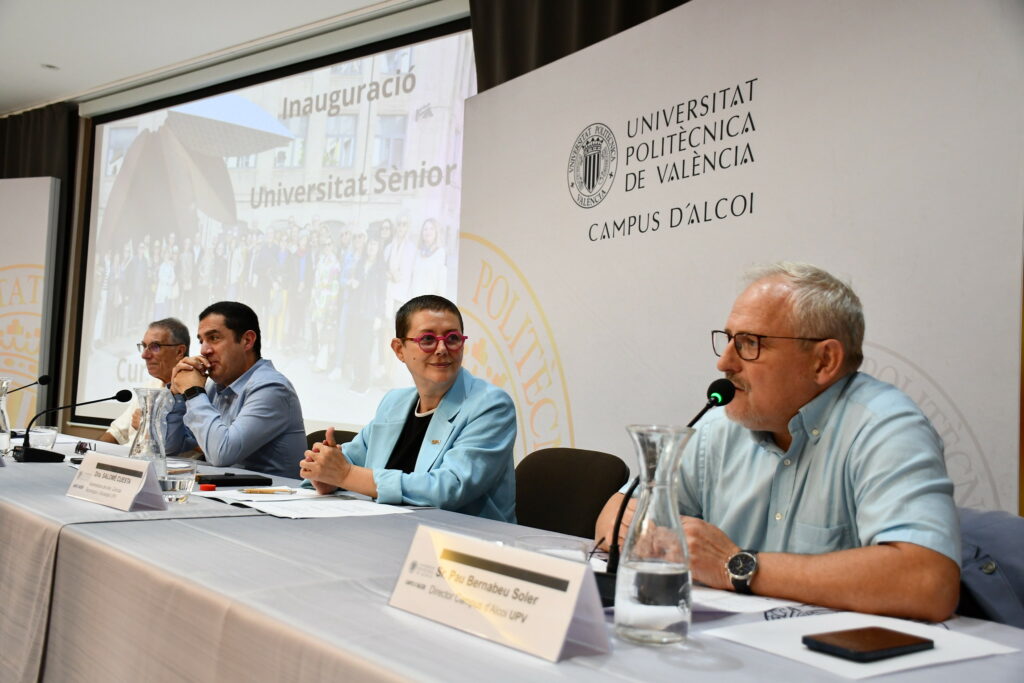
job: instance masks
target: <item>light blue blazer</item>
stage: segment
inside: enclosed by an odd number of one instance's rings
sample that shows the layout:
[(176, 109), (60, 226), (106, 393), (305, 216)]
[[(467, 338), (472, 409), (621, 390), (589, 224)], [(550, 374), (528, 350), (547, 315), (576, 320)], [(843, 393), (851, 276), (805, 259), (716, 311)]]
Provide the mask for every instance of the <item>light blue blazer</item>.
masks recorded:
[(514, 403), (505, 391), (461, 369), (454, 384), (444, 396), (429, 424), (412, 474), (385, 468), (406, 420), (418, 398), (416, 388), (394, 389), (384, 396), (372, 421), (363, 428), (352, 441), (342, 446), (344, 455), (354, 464), (372, 469), (380, 503), (430, 506), (486, 518), (515, 523), (515, 484), (513, 447), (516, 436), (516, 417)]

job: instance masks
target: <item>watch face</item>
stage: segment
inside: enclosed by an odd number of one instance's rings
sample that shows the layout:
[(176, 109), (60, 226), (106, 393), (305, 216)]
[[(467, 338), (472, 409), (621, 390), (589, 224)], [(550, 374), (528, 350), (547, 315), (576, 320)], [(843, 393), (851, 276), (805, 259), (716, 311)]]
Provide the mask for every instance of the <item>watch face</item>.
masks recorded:
[(753, 573), (757, 565), (756, 557), (749, 553), (745, 552), (741, 552), (731, 557), (728, 564), (728, 569), (731, 574), (740, 577), (748, 576)]

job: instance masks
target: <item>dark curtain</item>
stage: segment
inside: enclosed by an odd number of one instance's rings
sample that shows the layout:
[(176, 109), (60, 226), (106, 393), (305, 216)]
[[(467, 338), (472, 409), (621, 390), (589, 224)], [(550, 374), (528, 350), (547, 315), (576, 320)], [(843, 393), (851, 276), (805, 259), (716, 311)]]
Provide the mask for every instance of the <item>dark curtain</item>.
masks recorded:
[(62, 345), (64, 326), (66, 282), (72, 229), (71, 223), (78, 125), (79, 119), (76, 104), (59, 103), (0, 119), (0, 178), (56, 177), (60, 181), (56, 239), (56, 262), (52, 264), (53, 286), (53, 309), (43, 313), (58, 323), (50, 325), (49, 356), (47, 367), (40, 367), (40, 374), (49, 374), (54, 380), (54, 389), (48, 392), (47, 406), (56, 407), (62, 389), (58, 380), (63, 349)]
[(479, 91), (483, 91), (565, 56), (685, 3), (689, 0), (470, 0), (470, 13)]

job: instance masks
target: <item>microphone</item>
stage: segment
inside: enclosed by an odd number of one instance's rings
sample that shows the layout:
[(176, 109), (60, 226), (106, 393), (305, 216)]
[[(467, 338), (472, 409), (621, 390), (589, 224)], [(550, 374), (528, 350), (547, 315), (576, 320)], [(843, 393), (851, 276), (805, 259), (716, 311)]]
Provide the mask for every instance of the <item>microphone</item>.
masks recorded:
[(50, 376), (45, 374), (39, 377), (36, 382), (35, 382), (21, 386), (7, 392), (8, 395), (35, 385), (43, 386), (47, 385), (50, 381)]
[(716, 406), (723, 406), (731, 402), (735, 395), (735, 387), (729, 379), (721, 378), (712, 382), (707, 389), (707, 403), (701, 410), (686, 426), (691, 428), (707, 411)]
[(60, 453), (44, 449), (32, 448), (30, 444), (30, 434), (32, 426), (37, 419), (45, 414), (57, 412), (65, 409), (112, 400), (116, 400), (123, 403), (130, 401), (133, 393), (127, 389), (122, 389), (113, 396), (94, 400), (71, 404), (45, 410), (35, 415), (30, 421), (26, 429), (22, 446), (15, 447), (13, 455), (15, 460), (19, 462), (63, 462), (65, 456)]
[[(617, 514), (613, 528), (606, 573), (594, 572), (598, 579), (598, 585), (604, 607), (614, 605), (614, 583), (612, 579), (616, 574), (620, 558), (620, 549), (618, 539), (623, 517), (629, 502), (639, 484), (639, 475), (632, 482), (623, 499)], [(707, 403), (686, 426), (691, 427), (713, 407), (726, 405), (735, 397), (735, 386), (727, 379), (721, 378), (712, 382), (706, 391)]]

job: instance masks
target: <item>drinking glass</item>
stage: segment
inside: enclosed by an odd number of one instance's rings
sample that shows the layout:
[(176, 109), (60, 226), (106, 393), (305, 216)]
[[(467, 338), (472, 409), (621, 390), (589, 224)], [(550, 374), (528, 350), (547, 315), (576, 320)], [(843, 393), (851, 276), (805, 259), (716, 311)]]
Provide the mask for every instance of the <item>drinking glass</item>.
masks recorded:
[(52, 449), (55, 444), (58, 433), (56, 429), (51, 427), (40, 426), (31, 428), (29, 438), (29, 442), (33, 448), (37, 448), (47, 450)]
[(154, 462), (158, 469), (165, 469), (162, 472), (158, 471), (158, 480), (165, 499), (169, 503), (185, 503), (194, 487), (197, 468), (197, 461), (191, 458), (172, 458)]

